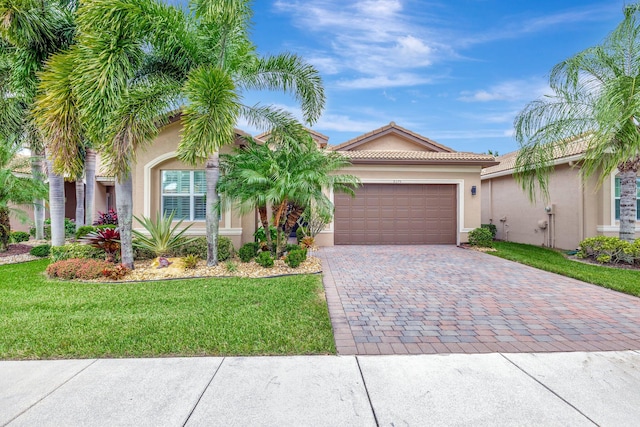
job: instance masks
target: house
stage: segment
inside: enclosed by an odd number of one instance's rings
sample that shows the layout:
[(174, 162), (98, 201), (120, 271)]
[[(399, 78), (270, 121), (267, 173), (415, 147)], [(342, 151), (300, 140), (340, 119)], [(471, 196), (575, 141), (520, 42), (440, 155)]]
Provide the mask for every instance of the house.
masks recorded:
[[(339, 145), (328, 146), (328, 137), (314, 131), (309, 132), (320, 149), (334, 150), (348, 157), (353, 164), (341, 172), (360, 177), (363, 185), (356, 190), (356, 197), (329, 192), (329, 197), (335, 205), (335, 220), (316, 237), (317, 244), (323, 246), (338, 244), (458, 244), (467, 240), (467, 233), (480, 225), (480, 175), (482, 168), (495, 165), (493, 156), (470, 153), (461, 153), (391, 122), (387, 125)], [(137, 154), (137, 163), (133, 170), (133, 212), (135, 216), (155, 217), (156, 212), (175, 212), (175, 217), (184, 219), (183, 225), (192, 225), (187, 234), (194, 235), (205, 235), (205, 178), (203, 170), (186, 165), (177, 159), (176, 151), (180, 136), (181, 124), (178, 116), (161, 130), (153, 145)], [(240, 216), (231, 207), (220, 214), (219, 234), (230, 238), (236, 247), (252, 240), (258, 222), (255, 213)], [(102, 210), (116, 205), (112, 178), (100, 174), (97, 178), (100, 189), (96, 191), (96, 210)], [(222, 147), (221, 153), (228, 153), (244, 143), (245, 132), (236, 129), (236, 139), (234, 145)], [(140, 226), (134, 220), (134, 228)]]
[[(580, 162), (584, 155), (586, 144), (582, 139), (569, 143), (563, 152), (558, 151), (553, 162), (554, 168), (549, 180), (549, 200), (543, 200), (539, 197), (532, 203), (513, 177), (517, 151), (496, 158), (499, 164), (482, 170), (481, 196), (482, 200), (482, 223), (494, 223), (497, 228), (497, 239), (567, 249), (575, 249), (584, 238), (602, 235), (617, 236), (619, 232), (619, 208), (620, 184), (615, 172), (605, 178), (602, 185), (598, 185), (598, 177), (594, 174), (584, 183), (580, 175)], [(636, 238), (640, 237), (640, 227), (636, 227)], [(640, 196), (640, 177), (638, 183), (638, 193)]]

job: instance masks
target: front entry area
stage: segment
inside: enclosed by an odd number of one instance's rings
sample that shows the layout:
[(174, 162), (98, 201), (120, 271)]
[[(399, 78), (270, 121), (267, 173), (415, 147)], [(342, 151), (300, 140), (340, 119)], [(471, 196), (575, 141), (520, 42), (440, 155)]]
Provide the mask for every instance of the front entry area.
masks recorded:
[(334, 201), (335, 205), (334, 226), (334, 241), (336, 245), (390, 245), (451, 244), (457, 244), (457, 186), (453, 184), (365, 184), (356, 190), (356, 198), (343, 194), (336, 194)]

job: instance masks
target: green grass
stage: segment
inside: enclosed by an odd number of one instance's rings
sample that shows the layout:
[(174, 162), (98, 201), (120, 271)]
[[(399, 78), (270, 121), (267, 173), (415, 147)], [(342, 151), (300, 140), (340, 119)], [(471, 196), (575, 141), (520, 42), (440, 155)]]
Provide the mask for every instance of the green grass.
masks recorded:
[(335, 353), (332, 331), (326, 303), (321, 295), (323, 290), (320, 275), (306, 275), (267, 279), (200, 279), (139, 283), (91, 284), (48, 280), (43, 273), (48, 261), (43, 260), (28, 263), (0, 266), (0, 359), (185, 356), (204, 355), (270, 355)]
[(507, 242), (494, 242), (494, 246), (498, 251), (489, 254), (535, 267), (540, 269), (570, 277), (636, 296), (640, 296), (640, 271), (620, 269), (577, 262), (566, 258), (562, 253), (555, 250), (529, 245)]

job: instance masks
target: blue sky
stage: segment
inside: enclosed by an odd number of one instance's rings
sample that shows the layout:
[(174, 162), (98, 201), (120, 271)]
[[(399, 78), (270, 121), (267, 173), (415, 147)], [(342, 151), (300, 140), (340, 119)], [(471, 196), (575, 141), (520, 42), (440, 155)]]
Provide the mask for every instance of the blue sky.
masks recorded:
[[(254, 0), (254, 24), (252, 38), (261, 54), (288, 52), (299, 54), (318, 68), (324, 81), (327, 98), (326, 110), (314, 129), (329, 136), (331, 144), (337, 144), (387, 124), (392, 121), (459, 151), (485, 152), (490, 149), (503, 154), (518, 148), (513, 136), (513, 117), (529, 102), (549, 91), (547, 81), (549, 70), (563, 59), (601, 41), (622, 18), (623, 0), (542, 0), (530, 1), (508, 0), (441, 0), (429, 1), (407, 0)], [(299, 116), (299, 110), (292, 98), (275, 93), (246, 94), (246, 101), (275, 104), (287, 108)], [(257, 131), (240, 122), (240, 127), (252, 133)]]

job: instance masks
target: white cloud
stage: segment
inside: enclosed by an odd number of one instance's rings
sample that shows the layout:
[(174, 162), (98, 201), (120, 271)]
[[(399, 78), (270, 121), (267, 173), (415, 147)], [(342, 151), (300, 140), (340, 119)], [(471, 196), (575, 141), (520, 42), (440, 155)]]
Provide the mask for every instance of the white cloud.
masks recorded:
[(365, 89), (380, 88), (403, 87), (414, 86), (431, 83), (432, 79), (422, 76), (414, 74), (404, 73), (405, 74), (389, 75), (379, 75), (368, 77), (363, 77), (350, 80), (339, 80), (336, 84), (337, 87), (348, 89)]
[(305, 56), (322, 71), (330, 75), (347, 72), (356, 73), (355, 78), (338, 83), (339, 88), (362, 89), (417, 85), (427, 83), (431, 80), (426, 77), (416, 78), (417, 69), (422, 72), (440, 58), (451, 54), (452, 49), (437, 39), (423, 23), (416, 25), (413, 17), (408, 15), (401, 0), (363, 0), (347, 2), (335, 0), (317, 0), (313, 2), (305, 2), (297, 0), (277, 0), (275, 4), (276, 10), (292, 15), (292, 22), (305, 30), (317, 33), (317, 40), (325, 45), (314, 52), (308, 52)]
[(528, 80), (513, 80), (507, 81), (491, 86), (486, 89), (481, 89), (473, 91), (462, 91), (458, 99), (465, 102), (479, 102), (502, 101), (516, 101), (533, 100), (545, 95), (552, 94), (551, 90), (547, 83), (541, 80), (534, 79)]

